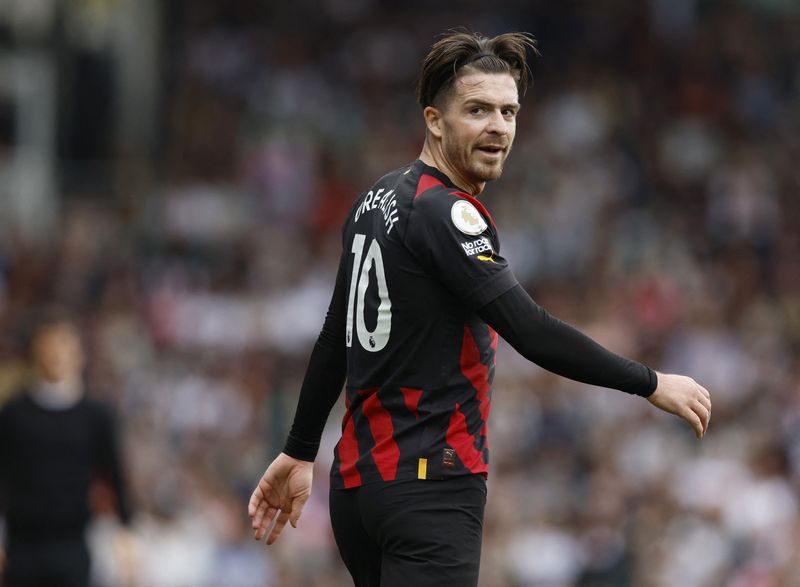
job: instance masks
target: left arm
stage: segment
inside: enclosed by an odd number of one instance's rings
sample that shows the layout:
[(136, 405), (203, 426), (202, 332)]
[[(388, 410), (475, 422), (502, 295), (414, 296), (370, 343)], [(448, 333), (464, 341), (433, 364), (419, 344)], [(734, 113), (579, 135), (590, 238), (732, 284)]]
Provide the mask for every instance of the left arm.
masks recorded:
[(644, 365), (611, 352), (575, 328), (551, 315), (534, 301), (521, 286), (518, 284), (477, 311), (479, 316), (523, 356), (529, 360), (554, 373), (581, 382), (610, 388), (646, 397), (653, 393), (658, 383), (656, 373)]
[(100, 406), (97, 413), (98, 439), (97, 453), (98, 457), (97, 467), (110, 484), (116, 499), (117, 512), (121, 522), (127, 526), (130, 522), (131, 517), (127, 489), (124, 479), (120, 446), (117, 428), (117, 421), (111, 409), (105, 406)]
[(711, 412), (711, 404), (709, 392), (689, 377), (671, 374), (657, 374), (645, 365), (615, 354), (571, 326), (554, 317), (534, 302), (521, 286), (518, 284), (478, 310), (479, 316), (492, 327), (524, 357), (555, 373), (580, 382), (616, 389), (645, 397), (658, 408), (683, 418), (692, 428), (699, 439), (707, 432)]

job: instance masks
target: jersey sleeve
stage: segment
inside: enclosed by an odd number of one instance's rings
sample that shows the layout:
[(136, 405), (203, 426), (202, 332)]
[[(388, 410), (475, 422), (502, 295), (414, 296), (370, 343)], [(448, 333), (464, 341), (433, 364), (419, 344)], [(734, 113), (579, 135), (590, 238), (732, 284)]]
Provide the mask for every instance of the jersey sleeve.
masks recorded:
[(442, 189), (435, 189), (421, 195), (413, 202), (405, 237), (405, 243), (413, 255), (457, 297), (471, 309), (475, 310), (487, 304), (513, 287), (517, 281), (507, 262), (499, 253), (499, 245), (496, 235), (484, 216), (471, 202), (455, 193)]
[(550, 371), (577, 381), (619, 390), (627, 393), (647, 397), (655, 391), (658, 382), (656, 373), (645, 365), (618, 355), (608, 350), (570, 325), (555, 318), (533, 301), (521, 286), (517, 285), (478, 311), (478, 315), (524, 357)]
[(283, 451), (287, 455), (300, 460), (315, 461), (323, 430), (331, 410), (340, 394), (346, 378), (347, 362), (345, 340), (346, 263), (344, 254), (341, 259), (330, 304), (322, 329), (311, 355), (301, 389), (293, 423)]

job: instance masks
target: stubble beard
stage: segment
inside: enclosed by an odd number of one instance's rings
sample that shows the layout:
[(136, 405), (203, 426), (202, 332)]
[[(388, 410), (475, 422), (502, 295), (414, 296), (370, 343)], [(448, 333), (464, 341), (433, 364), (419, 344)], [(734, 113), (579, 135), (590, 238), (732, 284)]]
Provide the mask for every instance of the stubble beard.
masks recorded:
[(498, 179), (502, 174), (508, 154), (507, 150), (498, 161), (493, 163), (486, 163), (476, 160), (482, 156), (480, 151), (476, 150), (470, 165), (470, 171), (473, 176), (482, 182), (486, 182)]

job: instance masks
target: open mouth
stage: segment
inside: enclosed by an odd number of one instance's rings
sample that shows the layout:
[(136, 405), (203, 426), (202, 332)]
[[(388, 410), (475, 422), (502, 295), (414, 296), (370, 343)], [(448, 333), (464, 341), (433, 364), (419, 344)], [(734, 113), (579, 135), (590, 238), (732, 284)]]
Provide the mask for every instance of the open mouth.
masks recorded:
[(479, 147), (478, 146), (478, 150), (484, 153), (494, 155), (498, 154), (504, 151), (504, 148), (500, 146), (490, 145), (483, 146)]

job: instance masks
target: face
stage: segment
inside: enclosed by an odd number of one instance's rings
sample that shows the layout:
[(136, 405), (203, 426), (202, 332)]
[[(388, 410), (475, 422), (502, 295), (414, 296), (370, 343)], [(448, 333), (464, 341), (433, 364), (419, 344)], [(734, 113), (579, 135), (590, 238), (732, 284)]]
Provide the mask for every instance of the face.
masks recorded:
[(517, 85), (510, 74), (494, 74), (479, 72), (463, 73), (457, 78), (437, 121), (440, 134), (442, 153), (448, 165), (464, 180), (473, 185), (481, 185), (500, 176), (514, 139), (516, 127), (516, 116), (519, 110)]
[(40, 374), (45, 380), (54, 383), (77, 379), (81, 374), (84, 364), (84, 356), (79, 335), (73, 326), (66, 324), (58, 324), (44, 329), (35, 336), (32, 347), (33, 357)]

